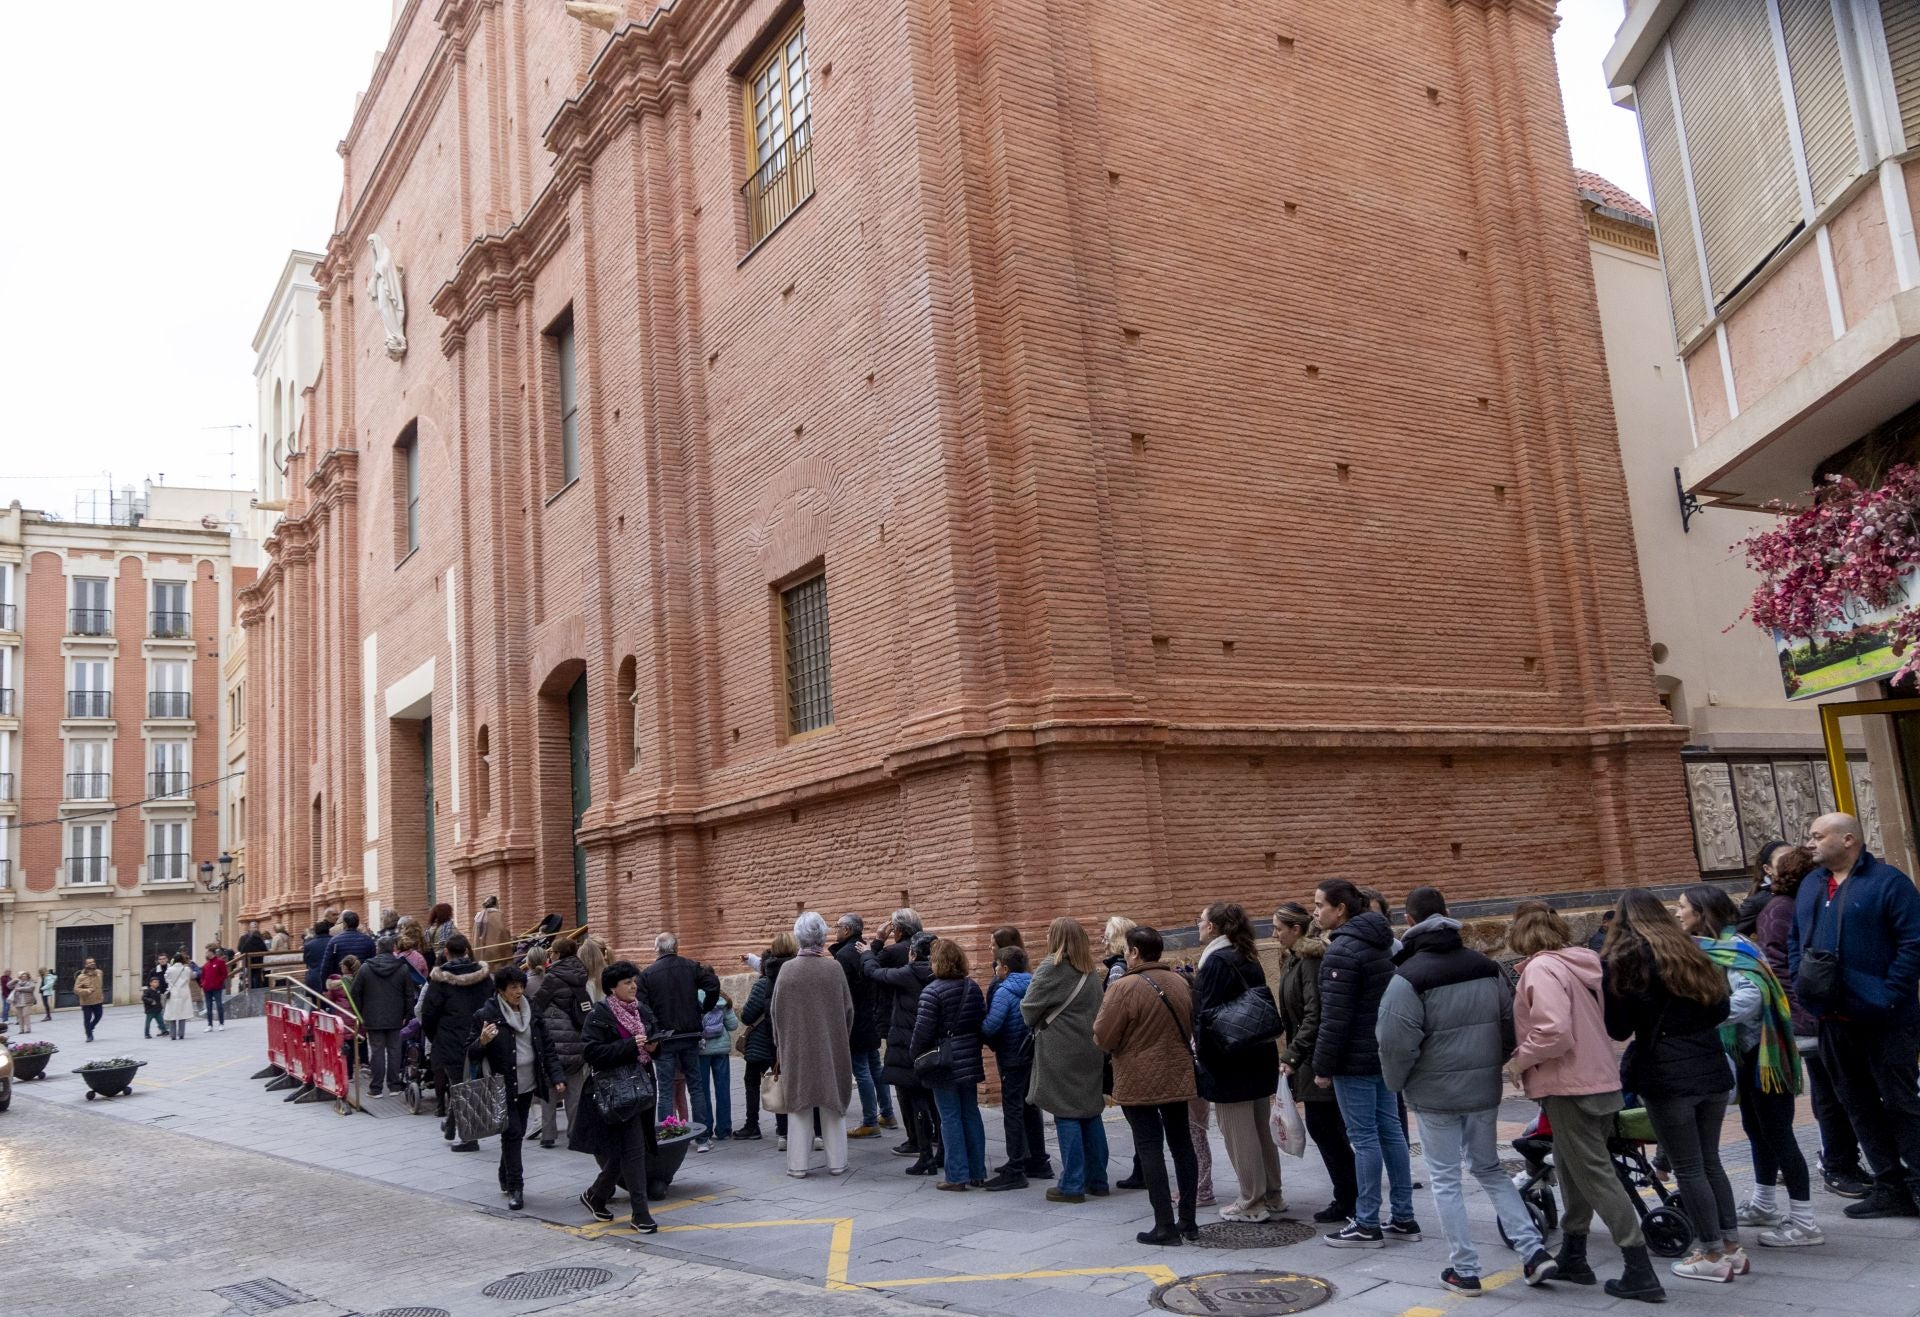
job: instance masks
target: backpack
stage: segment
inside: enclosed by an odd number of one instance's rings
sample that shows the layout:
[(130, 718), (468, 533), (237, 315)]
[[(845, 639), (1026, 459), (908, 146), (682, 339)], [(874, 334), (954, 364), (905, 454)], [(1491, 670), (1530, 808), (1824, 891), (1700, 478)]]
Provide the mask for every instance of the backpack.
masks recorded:
[(725, 1024), (726, 1008), (722, 1005), (716, 1005), (704, 1013), (701, 1018), (701, 1039), (712, 1040), (722, 1037), (725, 1033)]

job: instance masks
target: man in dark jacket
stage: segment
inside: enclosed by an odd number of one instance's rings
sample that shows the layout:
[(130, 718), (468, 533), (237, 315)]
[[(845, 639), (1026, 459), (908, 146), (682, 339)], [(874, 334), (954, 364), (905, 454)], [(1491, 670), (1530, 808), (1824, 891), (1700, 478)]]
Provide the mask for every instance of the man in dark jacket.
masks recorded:
[(1470, 1294), (1480, 1292), (1480, 1266), (1468, 1225), (1462, 1173), (1463, 1161), (1493, 1202), (1500, 1225), (1523, 1261), (1526, 1282), (1538, 1285), (1558, 1269), (1511, 1181), (1502, 1169), (1496, 1145), (1498, 1111), (1503, 1089), (1502, 1068), (1515, 1048), (1512, 993), (1495, 961), (1463, 945), (1459, 922), (1449, 917), (1443, 895), (1433, 887), (1420, 887), (1409, 894), (1405, 907), (1409, 928), (1394, 959), (1398, 971), (1385, 990), (1378, 1009), (1376, 1033), (1383, 1080), (1389, 1090), (1404, 1093), (1409, 1106), (1418, 1112), (1434, 1201), (1452, 1256), (1441, 1281), (1451, 1290)]
[(401, 1031), (413, 1013), (412, 967), (394, 953), (398, 942), (391, 936), (384, 936), (376, 942), (376, 956), (362, 964), (349, 987), (367, 1033), (370, 1052), (370, 1097), (383, 1095), (390, 1075), (397, 1089), (404, 1067)]
[(340, 961), (350, 954), (363, 962), (374, 956), (376, 948), (373, 938), (361, 930), (358, 913), (349, 909), (341, 915), (342, 929), (331, 937), (327, 945), (322, 974), (323, 983), (339, 971)]
[(327, 951), (331, 936), (330, 926), (322, 922), (313, 926), (302, 947), (303, 962), (306, 970), (304, 981), (307, 987), (315, 994), (323, 994), (325, 990), (326, 976), (324, 969)]
[[(564, 1074), (565, 1089), (563, 1102), (570, 1130), (576, 1118), (583, 1085), (580, 1081), (585, 1062), (581, 1031), (591, 1004), (584, 964), (578, 959), (576, 943), (562, 936), (550, 946), (553, 957), (533, 1001)], [(543, 1147), (552, 1147), (557, 1140), (557, 1121), (543, 1128), (539, 1136)]]
[[(1861, 825), (1851, 814), (1827, 814), (1813, 822), (1808, 843), (1819, 864), (1800, 884), (1787, 956), (1799, 1003), (1818, 1014), (1820, 1055), (1857, 1133), (1875, 1182), (1872, 1193), (1844, 1209), (1854, 1219), (1920, 1215), (1920, 996), (1920, 894), (1906, 874), (1865, 850)], [(1831, 991), (1819, 992), (1822, 977), (1831, 977)]]
[[(439, 1114), (443, 1119), (443, 1136), (451, 1142), (456, 1136), (445, 1105), (448, 1089), (465, 1078), (467, 1050), (478, 1030), (473, 1016), (493, 994), (487, 965), (472, 958), (471, 945), (464, 934), (455, 933), (447, 941), (448, 962), (432, 970), (421, 1004), (420, 1015), (424, 1035), (431, 1040), (429, 1062), (433, 1070)], [(456, 1142), (453, 1151), (478, 1151), (478, 1142)]]
[(879, 1048), (881, 1033), (875, 1012), (876, 988), (864, 972), (859, 946), (865, 923), (858, 914), (845, 914), (837, 923), (838, 939), (828, 949), (845, 973), (854, 1004), (854, 1019), (849, 1033), (853, 1073), (862, 1106), (861, 1125), (848, 1131), (848, 1138), (878, 1137), (880, 1129), (895, 1127), (892, 1098), (883, 1077)]
[[(1321, 1021), (1313, 1056), (1316, 1086), (1333, 1088), (1355, 1157), (1358, 1188), (1353, 1222), (1324, 1238), (1333, 1247), (1378, 1248), (1388, 1239), (1415, 1242), (1421, 1237), (1414, 1215), (1409, 1149), (1395, 1099), (1382, 1079), (1376, 1029), (1379, 1004), (1393, 975), (1391, 927), (1351, 882), (1333, 879), (1315, 889), (1313, 914), (1328, 938), (1319, 976)], [(1380, 1218), (1382, 1165), (1390, 1186), (1391, 1219), (1383, 1229)]]
[(258, 988), (264, 985), (264, 971), (261, 964), (261, 958), (268, 950), (268, 939), (260, 932), (259, 921), (255, 920), (247, 923), (246, 930), (238, 940), (237, 949), (248, 971), (248, 987)]
[(656, 1077), (662, 1110), (670, 1107), (678, 1075), (687, 1076), (692, 1119), (708, 1131), (695, 1144), (695, 1153), (711, 1152), (713, 1116), (709, 1096), (698, 1080), (698, 1050), (701, 1042), (703, 1010), (701, 992), (709, 993), (708, 1001), (717, 998), (721, 991), (717, 975), (709, 966), (677, 955), (677, 937), (666, 931), (655, 937), (656, 960), (640, 973), (640, 998), (645, 1001), (660, 1030), (669, 1036), (654, 1055)]

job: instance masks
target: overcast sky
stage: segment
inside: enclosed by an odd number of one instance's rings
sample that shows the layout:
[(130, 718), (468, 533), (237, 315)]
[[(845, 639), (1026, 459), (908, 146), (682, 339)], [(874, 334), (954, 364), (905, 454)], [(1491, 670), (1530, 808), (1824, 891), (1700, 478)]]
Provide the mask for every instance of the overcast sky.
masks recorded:
[[(77, 492), (164, 474), (169, 483), (251, 487), (255, 404), (251, 340), (288, 250), (325, 247), (339, 191), (338, 143), (387, 33), (392, 0), (193, 0), (121, 11), (110, 30), (80, 19), (66, 3), (9, 4), (0, 51), (0, 123), (6, 123), (11, 196), (0, 217), (0, 497), (71, 517)], [(1609, 103), (1599, 65), (1623, 14), (1622, 0), (1562, 0), (1557, 47), (1576, 163), (1607, 175), (1644, 200), (1647, 190), (1633, 117)]]

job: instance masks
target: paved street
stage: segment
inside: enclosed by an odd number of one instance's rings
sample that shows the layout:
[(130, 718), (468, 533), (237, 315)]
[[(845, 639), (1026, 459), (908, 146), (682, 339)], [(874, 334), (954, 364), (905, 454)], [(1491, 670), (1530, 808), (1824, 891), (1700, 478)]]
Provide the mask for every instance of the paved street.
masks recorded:
[[(713, 1154), (689, 1157), (652, 1240), (588, 1222), (575, 1197), (591, 1172), (583, 1156), (528, 1147), (528, 1212), (508, 1215), (495, 1188), (493, 1144), (476, 1155), (449, 1154), (429, 1119), (409, 1117), (394, 1099), (375, 1104), (381, 1116), (338, 1115), (327, 1105), (287, 1105), (247, 1076), (264, 1064), (264, 1023), (244, 1020), (212, 1035), (196, 1024), (185, 1042), (141, 1041), (138, 1010), (110, 1009), (96, 1045), (83, 1044), (73, 1011), (36, 1030), (63, 1047), (46, 1081), (18, 1086), (13, 1110), (0, 1117), (0, 1162), (9, 1191), (0, 1201), (0, 1241), (16, 1244), (7, 1257), (47, 1257), (48, 1240), (62, 1241), (59, 1265), (13, 1268), (4, 1311), (93, 1313), (121, 1306), (176, 1313), (227, 1312), (213, 1288), (269, 1276), (315, 1298), (298, 1316), (426, 1304), (455, 1314), (533, 1311), (481, 1297), (481, 1286), (519, 1270), (566, 1265), (602, 1266), (613, 1274), (592, 1296), (536, 1304), (542, 1311), (586, 1312), (627, 1300), (638, 1285), (674, 1287), (666, 1306), (683, 1311), (865, 1312), (933, 1305), (986, 1317), (1119, 1317), (1148, 1311), (1155, 1286), (1191, 1273), (1249, 1269), (1312, 1274), (1334, 1287), (1326, 1312), (1432, 1317), (1471, 1302), (1476, 1313), (1625, 1309), (1598, 1291), (1563, 1285), (1535, 1292), (1518, 1283), (1477, 1190), (1468, 1195), (1493, 1292), (1469, 1302), (1438, 1286), (1446, 1249), (1433, 1232), (1420, 1244), (1349, 1253), (1308, 1241), (1285, 1248), (1145, 1250), (1131, 1240), (1147, 1215), (1144, 1195), (1123, 1193), (1079, 1207), (1045, 1204), (1038, 1189), (1007, 1195), (944, 1195), (903, 1170), (882, 1141), (855, 1142), (851, 1178), (787, 1179), (773, 1143), (720, 1145)], [(1670, 1299), (1692, 1312), (1760, 1317), (1788, 1311), (1881, 1316), (1920, 1313), (1920, 1267), (1907, 1256), (1920, 1230), (1914, 1221), (1844, 1223), (1838, 1198), (1816, 1194), (1829, 1245), (1782, 1255), (1755, 1249), (1754, 1274), (1726, 1287), (1670, 1281)], [(148, 1060), (131, 1097), (88, 1102), (71, 1066), (107, 1054)], [(1285, 1166), (1296, 1218), (1326, 1202), (1328, 1188), (1313, 1156)], [(1749, 1175), (1737, 1129), (1729, 1129), (1729, 1168), (1742, 1190)], [(1108, 1122), (1118, 1166), (1128, 1155), (1125, 1125)], [(1230, 1170), (1215, 1136), (1216, 1184), (1230, 1185)], [(1437, 1226), (1425, 1190), (1416, 1195), (1424, 1225)], [(998, 1112), (987, 1113), (990, 1150), (998, 1154)], [(1610, 1248), (1597, 1244), (1603, 1271), (1616, 1267)]]

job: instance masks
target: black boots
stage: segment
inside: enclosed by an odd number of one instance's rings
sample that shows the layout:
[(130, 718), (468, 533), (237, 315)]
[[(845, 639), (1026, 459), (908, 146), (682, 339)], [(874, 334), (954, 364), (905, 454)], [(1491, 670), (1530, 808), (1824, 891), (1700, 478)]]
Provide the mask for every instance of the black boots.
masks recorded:
[(1604, 1290), (1615, 1297), (1648, 1302), (1662, 1302), (1666, 1296), (1649, 1259), (1648, 1249), (1644, 1245), (1622, 1249), (1625, 1266), (1621, 1279), (1605, 1281)]
[(1182, 1244), (1183, 1236), (1180, 1230), (1172, 1224), (1157, 1224), (1152, 1230), (1138, 1233), (1135, 1237), (1140, 1244), (1165, 1246)]
[(1598, 1278), (1587, 1261), (1587, 1248), (1588, 1236), (1584, 1234), (1569, 1234), (1563, 1236), (1562, 1247), (1556, 1258), (1557, 1266), (1556, 1279), (1583, 1285), (1597, 1284)]
[(525, 1207), (524, 1191), (520, 1186), (514, 1186), (507, 1191), (507, 1206), (509, 1210), (518, 1212)]
[(983, 1187), (990, 1192), (1028, 1188), (1028, 1181), (1023, 1171), (1017, 1168), (1003, 1169), (993, 1177), (984, 1183)]
[(1182, 1214), (1177, 1229), (1181, 1238), (1189, 1242), (1197, 1242), (1200, 1237), (1198, 1225), (1190, 1211)]

